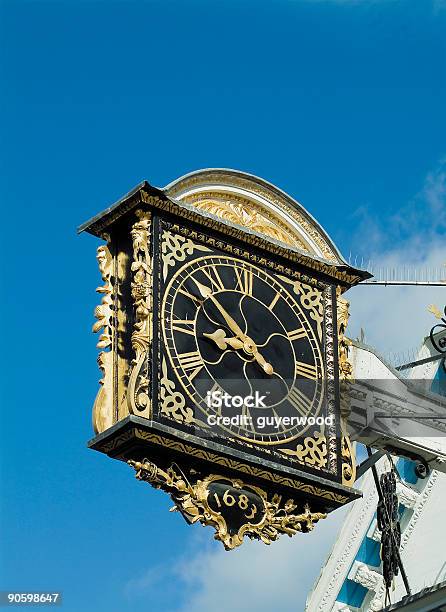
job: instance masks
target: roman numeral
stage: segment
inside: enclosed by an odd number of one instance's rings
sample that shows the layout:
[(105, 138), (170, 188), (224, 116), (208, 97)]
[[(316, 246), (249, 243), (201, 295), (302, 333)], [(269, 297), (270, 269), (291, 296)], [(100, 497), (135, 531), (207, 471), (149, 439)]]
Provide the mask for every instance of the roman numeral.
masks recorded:
[(256, 432), (254, 424), (251, 413), (250, 412), (249, 407), (243, 404), (242, 409), (242, 413), (241, 413), (243, 417), (246, 417), (246, 423), (243, 424), (242, 429), (248, 430), (253, 433), (257, 433)]
[(237, 267), (235, 267), (234, 270), (236, 277), (236, 288), (245, 294), (252, 295), (253, 287), (253, 275), (252, 271), (244, 268), (241, 270)]
[(268, 308), (272, 311), (277, 302), (279, 300), (281, 296), (280, 292), (277, 292), (270, 304)]
[(313, 380), (317, 380), (318, 376), (317, 369), (315, 365), (313, 365), (298, 361), (296, 361), (295, 369), (295, 373), (297, 378), (307, 378)]
[(288, 338), (292, 341), (307, 337), (307, 333), (304, 327), (303, 327), (290, 331), (287, 332)]
[(293, 387), (289, 394), (288, 399), (294, 408), (303, 416), (307, 416), (311, 409), (311, 402), (297, 387)]
[[(212, 398), (213, 394), (218, 391), (222, 392), (220, 385), (216, 382), (215, 381), (212, 387), (209, 391), (209, 397)], [(218, 416), (222, 416), (222, 408), (223, 407), (220, 406), (216, 407), (212, 407), (212, 408)], [(207, 408), (210, 408), (209, 404)]]
[(215, 266), (211, 266), (207, 267), (203, 267), (201, 270), (206, 277), (208, 278), (211, 283), (211, 287), (214, 293), (216, 291), (221, 291), (225, 289), (224, 283), (223, 283)]
[(195, 320), (183, 319), (185, 320), (179, 319), (174, 319), (172, 325), (172, 330), (178, 331), (182, 333), (191, 335), (195, 337)]
[(273, 417), (276, 419), (277, 419), (278, 427), (282, 432), (286, 431), (286, 428), (280, 420), (279, 416), (276, 411), (272, 408)]
[(194, 302), (197, 306), (201, 305), (202, 301), (197, 297), (187, 291), (187, 290), (181, 288), (177, 290), (179, 294), (180, 292), (183, 296), (184, 295)]
[(190, 381), (194, 379), (204, 366), (200, 353), (197, 351), (185, 353), (178, 355), (179, 362), (180, 366), (185, 372)]

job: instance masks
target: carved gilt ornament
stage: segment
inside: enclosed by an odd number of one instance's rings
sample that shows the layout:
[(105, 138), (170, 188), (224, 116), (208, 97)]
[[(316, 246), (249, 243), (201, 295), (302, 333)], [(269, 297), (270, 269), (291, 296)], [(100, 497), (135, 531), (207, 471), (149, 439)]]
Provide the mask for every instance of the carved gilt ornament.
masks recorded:
[[(164, 470), (145, 458), (142, 463), (131, 460), (127, 463), (135, 469), (137, 479), (147, 482), (156, 488), (162, 489), (170, 494), (176, 505), (171, 510), (179, 510), (191, 524), (198, 522), (215, 527), (215, 539), (222, 542), (226, 550), (231, 550), (242, 544), (244, 536), (269, 544), (278, 539), (283, 533), (291, 537), (297, 533), (311, 531), (319, 520), (326, 518), (327, 514), (311, 511), (309, 505), (305, 504), (301, 511), (295, 512), (298, 508), (293, 499), (283, 502), (282, 496), (274, 494), (269, 501), (265, 491), (259, 487), (245, 484), (239, 479), (212, 474), (203, 479), (189, 480), (176, 465)], [(234, 507), (238, 508), (243, 518), (236, 529), (230, 527), (226, 519), (227, 514)]]
[(133, 257), (131, 265), (131, 293), (133, 301), (134, 317), (134, 322), (131, 340), (132, 347), (134, 351), (134, 357), (131, 364), (131, 371), (129, 379), (127, 400), (130, 413), (149, 418), (151, 414), (151, 403), (149, 394), (150, 364), (148, 358), (148, 353), (152, 338), (152, 264), (150, 247), (151, 212), (138, 210), (135, 214), (138, 220), (132, 225), (131, 234), (133, 249)]
[(100, 433), (112, 425), (113, 379), (112, 380), (113, 358), (112, 346), (114, 338), (113, 283), (113, 260), (108, 245), (102, 245), (97, 248), (97, 261), (104, 285), (97, 287), (96, 291), (102, 295), (101, 303), (95, 308), (94, 315), (97, 321), (93, 324), (92, 331), (100, 334), (97, 348), (102, 349), (97, 358), (99, 367), (102, 372), (101, 385), (94, 404), (92, 417), (94, 432)]

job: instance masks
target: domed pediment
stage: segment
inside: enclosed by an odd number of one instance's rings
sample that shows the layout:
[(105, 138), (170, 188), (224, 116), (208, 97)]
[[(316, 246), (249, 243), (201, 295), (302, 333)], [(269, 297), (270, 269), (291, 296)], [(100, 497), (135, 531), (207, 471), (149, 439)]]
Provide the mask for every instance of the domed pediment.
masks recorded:
[(163, 189), (167, 196), (176, 200), (193, 206), (205, 212), (213, 214), (225, 220), (263, 234), (315, 256), (339, 264), (345, 263), (335, 245), (317, 222), (305, 209), (301, 204), (276, 187), (264, 180), (249, 174), (234, 170), (220, 169), (204, 169), (186, 175), (174, 181)]

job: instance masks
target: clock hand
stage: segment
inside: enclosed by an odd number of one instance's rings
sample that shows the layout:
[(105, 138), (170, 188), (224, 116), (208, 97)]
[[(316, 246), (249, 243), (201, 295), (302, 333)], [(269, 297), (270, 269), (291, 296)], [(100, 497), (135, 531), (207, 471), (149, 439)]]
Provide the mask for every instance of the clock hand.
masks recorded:
[(223, 329), (219, 328), (214, 333), (203, 333), (204, 336), (214, 341), (217, 346), (222, 350), (225, 350), (229, 346), (235, 349), (245, 349), (245, 352), (252, 355), (255, 360), (263, 369), (268, 375), (272, 375), (274, 372), (272, 365), (267, 362), (254, 345), (250, 345), (250, 351), (246, 350), (246, 344), (237, 338), (227, 338)]
[(235, 337), (233, 338), (227, 338), (224, 330), (220, 328), (211, 334), (209, 333), (203, 333), (204, 336), (214, 341), (217, 346), (222, 350), (226, 349), (228, 345), (235, 349), (239, 349), (243, 348), (244, 344), (242, 341)]
[(258, 364), (262, 367), (266, 374), (271, 375), (275, 372), (272, 365), (265, 360), (265, 359), (256, 349), (254, 353), (253, 354), (254, 358)]
[[(236, 322), (223, 307), (214, 296), (211, 289), (202, 284), (192, 277), (201, 294), (205, 299), (209, 298), (214, 304), (222, 315), (230, 329), (242, 343), (241, 349), (243, 347), (248, 354), (252, 354), (257, 363), (262, 367), (265, 372), (269, 375), (273, 374), (274, 371), (272, 365), (265, 360), (263, 356), (259, 353), (255, 344), (241, 329)], [(232, 346), (228, 339), (222, 340), (220, 333), (219, 335), (219, 342), (222, 343), (226, 342)]]
[(228, 326), (231, 330), (240, 340), (245, 341), (247, 337), (235, 321), (218, 301), (212, 293), (212, 290), (208, 287), (199, 283), (196, 279), (192, 277), (199, 290), (201, 294), (205, 299), (209, 298), (211, 300), (222, 315), (224, 319)]

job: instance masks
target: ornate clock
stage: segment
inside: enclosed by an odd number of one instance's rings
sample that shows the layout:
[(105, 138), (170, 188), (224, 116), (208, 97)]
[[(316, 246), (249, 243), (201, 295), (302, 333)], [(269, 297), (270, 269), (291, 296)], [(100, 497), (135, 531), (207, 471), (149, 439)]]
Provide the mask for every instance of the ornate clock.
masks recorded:
[(262, 180), (238, 172), (212, 170), (187, 175), (161, 191), (143, 183), (121, 201), (80, 228), (108, 240), (97, 252), (104, 285), (97, 290), (104, 296), (96, 312), (95, 332), (101, 330), (99, 364), (104, 374), (92, 414), (96, 434), (89, 446), (132, 465), (138, 478), (168, 492), (187, 521), (211, 524), (227, 549), (240, 545), (245, 535), (269, 543), (282, 534), (309, 530), (328, 512), (360, 495), (352, 487), (355, 477), (354, 459), (347, 431), (349, 377), (351, 373), (344, 333), (349, 311), (341, 293), (368, 275), (347, 265), (318, 224), (293, 199)]

